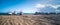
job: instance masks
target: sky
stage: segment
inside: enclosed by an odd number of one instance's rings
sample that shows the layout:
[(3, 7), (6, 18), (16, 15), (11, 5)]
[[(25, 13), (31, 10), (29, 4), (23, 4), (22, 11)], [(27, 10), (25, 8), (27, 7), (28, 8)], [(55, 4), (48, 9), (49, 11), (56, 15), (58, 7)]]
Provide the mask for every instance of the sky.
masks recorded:
[(40, 12), (60, 12), (60, 0), (0, 0), (0, 13), (7, 13), (8, 11), (13, 12), (15, 11), (19, 13), (21, 11), (25, 13), (29, 13)]

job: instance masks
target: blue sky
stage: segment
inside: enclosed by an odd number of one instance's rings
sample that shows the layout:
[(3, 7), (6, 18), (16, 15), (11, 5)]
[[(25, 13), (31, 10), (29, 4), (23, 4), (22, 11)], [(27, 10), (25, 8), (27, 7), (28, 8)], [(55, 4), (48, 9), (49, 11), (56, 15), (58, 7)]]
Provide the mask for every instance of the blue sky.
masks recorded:
[(21, 10), (25, 13), (33, 13), (37, 11), (38, 12), (56, 12), (54, 11), (60, 12), (60, 0), (0, 0), (0, 13), (5, 13), (9, 11), (14, 12), (12, 11), (20, 12)]

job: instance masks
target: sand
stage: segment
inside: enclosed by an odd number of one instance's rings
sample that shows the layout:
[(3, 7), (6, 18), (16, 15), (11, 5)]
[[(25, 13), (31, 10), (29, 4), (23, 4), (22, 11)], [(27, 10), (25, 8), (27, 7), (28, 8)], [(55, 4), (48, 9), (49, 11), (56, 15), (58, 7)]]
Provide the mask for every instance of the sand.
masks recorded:
[(60, 15), (0, 15), (0, 25), (60, 25)]

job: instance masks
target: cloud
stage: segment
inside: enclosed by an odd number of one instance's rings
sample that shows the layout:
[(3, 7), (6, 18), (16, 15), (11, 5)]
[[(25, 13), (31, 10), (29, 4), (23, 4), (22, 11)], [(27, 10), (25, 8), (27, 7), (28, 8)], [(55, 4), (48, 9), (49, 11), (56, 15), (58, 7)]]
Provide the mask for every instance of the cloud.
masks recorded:
[(55, 9), (58, 9), (56, 8), (60, 7), (60, 5), (49, 5)]
[(36, 4), (35, 7), (38, 8), (44, 8), (49, 6), (55, 8), (53, 9), (58, 9), (56, 8), (60, 7), (60, 5), (56, 5), (50, 4)]
[(36, 4), (35, 7), (38, 8), (44, 8), (46, 6), (42, 4)]
[(60, 10), (56, 10), (56, 11), (60, 11)]
[(55, 10), (55, 12), (60, 12), (60, 10)]

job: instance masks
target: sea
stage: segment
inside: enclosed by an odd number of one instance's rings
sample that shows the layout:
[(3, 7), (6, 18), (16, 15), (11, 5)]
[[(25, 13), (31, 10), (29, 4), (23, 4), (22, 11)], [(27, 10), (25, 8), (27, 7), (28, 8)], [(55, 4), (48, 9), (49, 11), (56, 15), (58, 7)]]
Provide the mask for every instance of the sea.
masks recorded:
[[(0, 13), (0, 15), (8, 15), (8, 13)], [(35, 14), (33, 13), (22, 13), (25, 14)], [(18, 16), (20, 13), (17, 13)]]
[[(0, 13), (0, 15), (8, 15), (8, 13)], [(26, 15), (29, 14), (34, 14), (36, 13), (22, 13)], [(43, 14), (48, 15), (48, 13), (38, 13), (37, 14)], [(57, 14), (55, 13), (49, 13), (50, 14)], [(18, 16), (20, 13), (17, 13)], [(60, 13), (56, 13), (59, 14), (60, 14)], [(13, 15), (13, 14), (12, 13), (12, 15)]]

